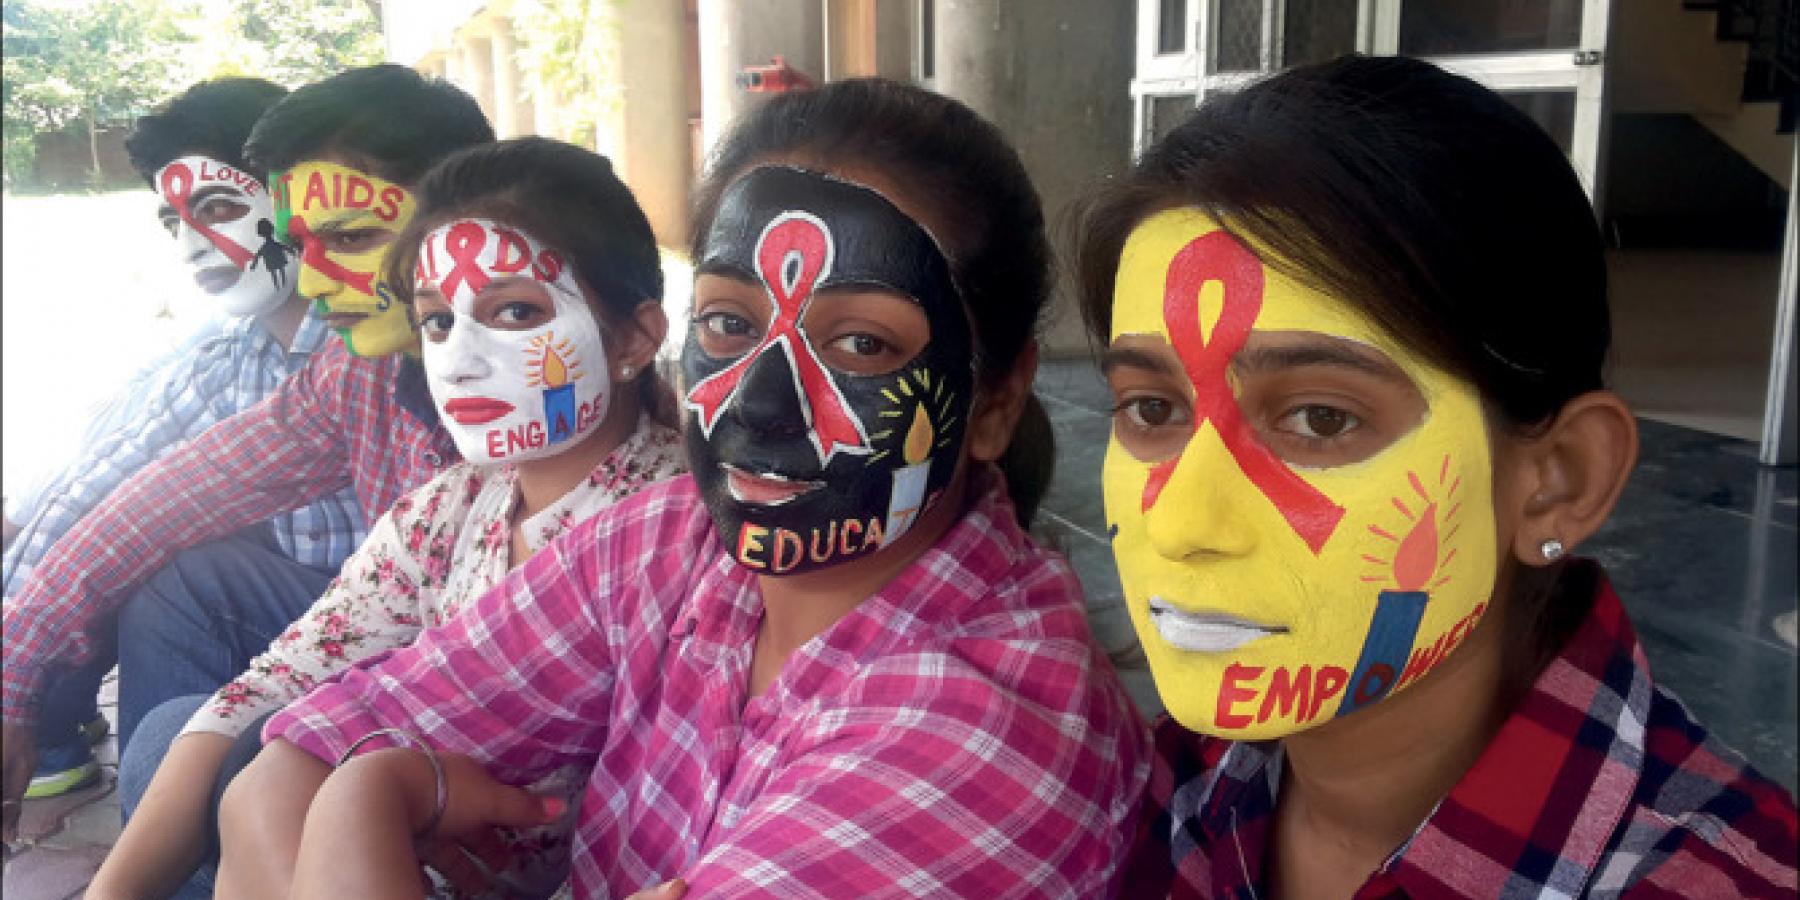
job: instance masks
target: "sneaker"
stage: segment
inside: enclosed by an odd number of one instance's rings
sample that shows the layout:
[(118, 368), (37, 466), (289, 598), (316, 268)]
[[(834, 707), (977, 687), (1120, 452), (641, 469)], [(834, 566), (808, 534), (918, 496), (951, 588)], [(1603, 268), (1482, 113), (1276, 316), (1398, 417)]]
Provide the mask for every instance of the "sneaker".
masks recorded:
[(40, 754), (36, 770), (24, 795), (25, 799), (39, 799), (60, 796), (88, 786), (99, 779), (100, 768), (88, 744), (82, 739), (47, 748)]

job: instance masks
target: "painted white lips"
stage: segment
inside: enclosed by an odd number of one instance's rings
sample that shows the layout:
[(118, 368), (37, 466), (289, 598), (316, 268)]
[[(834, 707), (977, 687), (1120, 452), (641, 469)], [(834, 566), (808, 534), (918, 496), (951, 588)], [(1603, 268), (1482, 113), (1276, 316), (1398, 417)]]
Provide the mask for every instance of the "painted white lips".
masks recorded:
[(1159, 634), (1163, 640), (1178, 649), (1193, 652), (1219, 653), (1236, 649), (1262, 637), (1286, 633), (1286, 628), (1266, 625), (1218, 613), (1193, 613), (1180, 610), (1159, 596), (1149, 598), (1149, 612)]

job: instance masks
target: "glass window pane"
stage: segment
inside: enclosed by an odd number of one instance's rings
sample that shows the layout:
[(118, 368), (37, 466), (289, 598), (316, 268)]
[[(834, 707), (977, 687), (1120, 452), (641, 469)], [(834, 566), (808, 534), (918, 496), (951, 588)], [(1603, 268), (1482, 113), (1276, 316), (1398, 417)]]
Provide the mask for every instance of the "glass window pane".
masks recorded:
[(1399, 39), (1399, 53), (1409, 55), (1443, 55), (1512, 52), (1578, 47), (1583, 0), (1403, 0)]
[(1213, 31), (1216, 43), (1215, 72), (1261, 71), (1261, 57), (1262, 0), (1218, 0), (1217, 7), (1218, 16)]
[(1287, 0), (1283, 22), (1283, 66), (1302, 65), (1331, 59), (1355, 50), (1358, 4), (1353, 0)]
[(1515, 107), (1523, 111), (1548, 132), (1565, 154), (1571, 151), (1575, 106), (1575, 93), (1570, 90), (1532, 91), (1503, 92), (1502, 96)]
[(1160, 140), (1185, 120), (1195, 107), (1195, 96), (1191, 94), (1152, 96), (1147, 98), (1146, 117), (1145, 123), (1147, 144)]
[(1157, 54), (1172, 54), (1184, 52), (1187, 46), (1187, 0), (1160, 0), (1157, 39)]

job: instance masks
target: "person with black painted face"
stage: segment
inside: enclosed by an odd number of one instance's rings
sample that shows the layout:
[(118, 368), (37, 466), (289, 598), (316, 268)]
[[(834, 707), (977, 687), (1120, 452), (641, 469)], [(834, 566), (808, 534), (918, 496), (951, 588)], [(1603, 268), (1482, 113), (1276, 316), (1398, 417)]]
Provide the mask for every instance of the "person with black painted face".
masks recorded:
[(693, 474), (647, 490), (563, 536), (462, 614), (410, 647), (313, 693), (270, 720), (270, 744), (225, 797), (221, 893), (307, 896), (417, 896), (415, 839), (475, 841), (494, 825), (533, 825), (569, 814), (568, 804), (511, 787), (570, 762), (592, 770), (575, 822), (574, 895), (620, 897), (680, 877), (700, 896), (1109, 897), (1147, 772), (1145, 731), (1085, 622), (1078, 583), (1065, 561), (1031, 542), (1021, 512), (1043, 489), (1007, 451), (1028, 408), (1036, 358), (1031, 326), (1048, 293), (1042, 213), (1021, 165), (995, 129), (953, 100), (888, 82), (863, 79), (778, 98), (735, 126), (698, 197), (694, 315), (682, 356), (684, 425)]

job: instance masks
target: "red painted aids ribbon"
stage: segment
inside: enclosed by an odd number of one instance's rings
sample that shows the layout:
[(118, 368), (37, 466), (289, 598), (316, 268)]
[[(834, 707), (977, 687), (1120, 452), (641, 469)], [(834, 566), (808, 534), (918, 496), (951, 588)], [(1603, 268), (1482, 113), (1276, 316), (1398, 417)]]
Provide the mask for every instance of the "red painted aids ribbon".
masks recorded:
[(291, 239), (299, 241), (302, 247), (302, 263), (334, 281), (347, 285), (364, 294), (373, 295), (373, 273), (352, 271), (328, 257), (325, 244), (312, 233), (306, 221), (298, 217), (289, 218), (288, 231)]
[[(1195, 391), (1195, 428), (1210, 420), (1243, 472), (1272, 503), (1316, 555), (1344, 515), (1344, 509), (1293, 472), (1262, 443), (1242, 415), (1226, 375), (1232, 360), (1247, 340), (1261, 308), (1264, 283), (1261, 261), (1229, 233), (1217, 231), (1195, 238), (1172, 258), (1165, 280), (1164, 319), (1171, 341)], [(1202, 287), (1215, 280), (1223, 286), (1222, 308), (1209, 343), (1201, 330), (1199, 300)], [(1152, 507), (1179, 461), (1179, 457), (1154, 465), (1143, 494), (1142, 509)]]
[(774, 305), (775, 317), (761, 341), (733, 365), (697, 383), (688, 396), (688, 402), (698, 408), (702, 429), (709, 434), (721, 411), (735, 394), (745, 372), (755, 361), (777, 344), (784, 344), (800, 385), (800, 399), (809, 412), (813, 443), (823, 464), (839, 450), (867, 452), (868, 446), (860, 424), (853, 418), (799, 325), (817, 282), (828, 274), (833, 248), (831, 236), (821, 221), (805, 213), (787, 212), (776, 218), (764, 231), (755, 250), (759, 277)]
[(180, 219), (189, 227), (201, 234), (224, 254), (242, 271), (247, 267), (254, 255), (251, 251), (220, 235), (209, 227), (197, 221), (190, 206), (190, 201), (194, 187), (194, 174), (185, 163), (173, 162), (166, 167), (161, 177), (161, 190)]

